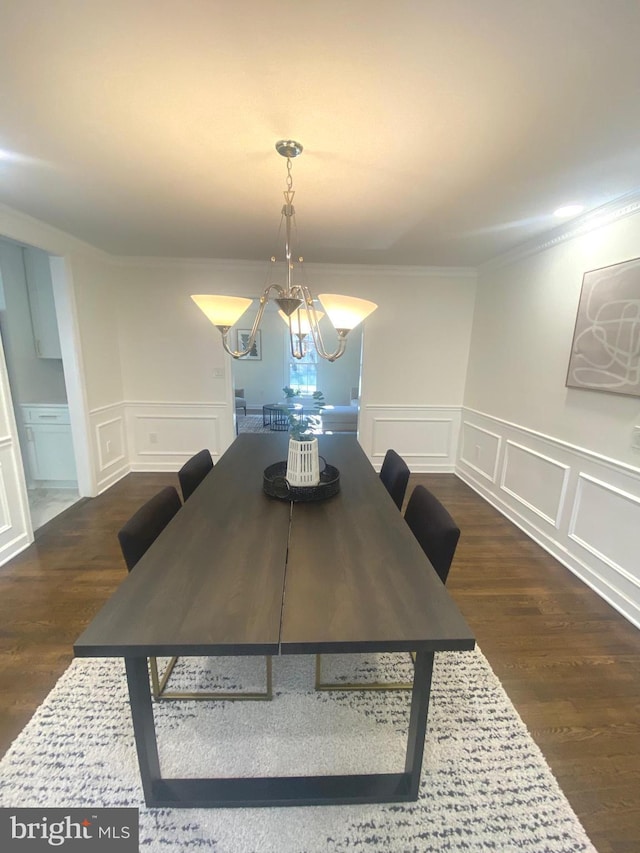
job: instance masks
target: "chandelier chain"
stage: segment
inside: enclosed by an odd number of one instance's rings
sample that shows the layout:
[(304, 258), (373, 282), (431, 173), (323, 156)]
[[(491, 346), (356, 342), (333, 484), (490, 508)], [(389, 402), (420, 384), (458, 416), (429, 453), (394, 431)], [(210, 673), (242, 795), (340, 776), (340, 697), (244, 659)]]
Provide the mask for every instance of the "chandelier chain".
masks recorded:
[(291, 158), (287, 156), (287, 179), (286, 177), (287, 190), (290, 192), (292, 189), (293, 184), (291, 168)]

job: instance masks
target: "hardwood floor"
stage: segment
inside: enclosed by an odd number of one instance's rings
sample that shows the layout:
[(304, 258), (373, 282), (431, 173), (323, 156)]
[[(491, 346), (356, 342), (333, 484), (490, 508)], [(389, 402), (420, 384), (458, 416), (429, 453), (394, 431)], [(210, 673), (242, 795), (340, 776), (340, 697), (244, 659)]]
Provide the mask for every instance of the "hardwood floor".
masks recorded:
[[(453, 475), (412, 475), (406, 497), (421, 482), (441, 498), (463, 531), (447, 586), (476, 634), (480, 646), (532, 734), (600, 853), (638, 853), (640, 849), (640, 632)], [(79, 503), (42, 528), (34, 545), (0, 569), (0, 753), (5, 751), (71, 661), (73, 641), (126, 574), (115, 532), (148, 497), (178, 478), (169, 474), (131, 474), (100, 497)]]

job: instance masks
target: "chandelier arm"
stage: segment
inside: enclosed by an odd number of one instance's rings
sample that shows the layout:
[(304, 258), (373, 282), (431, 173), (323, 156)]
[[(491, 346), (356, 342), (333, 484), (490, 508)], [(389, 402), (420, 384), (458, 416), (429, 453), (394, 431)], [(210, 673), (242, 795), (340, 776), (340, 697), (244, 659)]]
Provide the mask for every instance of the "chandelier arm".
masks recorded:
[(247, 343), (247, 347), (243, 350), (234, 350), (229, 345), (228, 336), (231, 327), (221, 327), (223, 348), (234, 358), (242, 358), (250, 353), (254, 345), (259, 327), (268, 301), (270, 297), (270, 291), (275, 290), (279, 296), (284, 296), (284, 290), (279, 284), (270, 284), (264, 290), (260, 298), (259, 308), (254, 321)]
[[(290, 347), (292, 357), (298, 360), (302, 359), (304, 355), (303, 338), (301, 334), (293, 331), (291, 314), (288, 319)], [(299, 349), (295, 349), (294, 336), (297, 336)]]
[(325, 360), (332, 362), (338, 359), (346, 351), (346, 332), (342, 330), (337, 330), (338, 338), (338, 345), (336, 349), (333, 353), (328, 353), (325, 347), (314, 302), (310, 292), (306, 286), (302, 285), (300, 289), (304, 294), (305, 299), (304, 302), (307, 313), (310, 328), (315, 347), (319, 356)]

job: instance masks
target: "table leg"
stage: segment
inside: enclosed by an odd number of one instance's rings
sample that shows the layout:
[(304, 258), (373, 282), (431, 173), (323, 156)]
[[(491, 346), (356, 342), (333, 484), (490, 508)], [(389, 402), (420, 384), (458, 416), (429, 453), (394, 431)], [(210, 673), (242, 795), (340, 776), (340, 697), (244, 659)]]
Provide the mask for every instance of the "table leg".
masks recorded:
[(405, 773), (409, 774), (409, 797), (413, 800), (417, 799), (418, 795), (426, 732), (431, 685), (434, 656), (434, 652), (418, 651), (416, 655), (408, 736), (405, 769)]
[(149, 805), (154, 799), (154, 786), (161, 778), (158, 752), (146, 657), (125, 657), (125, 662), (135, 740), (141, 777), (145, 800)]
[(162, 778), (161, 774), (146, 657), (126, 657), (125, 661), (138, 760), (146, 805), (157, 807), (185, 807), (190, 808), (325, 805), (409, 801), (417, 800), (423, 756), (433, 664), (433, 652), (417, 652), (416, 657), (405, 765), (404, 773), (364, 774), (325, 776), (238, 778)]

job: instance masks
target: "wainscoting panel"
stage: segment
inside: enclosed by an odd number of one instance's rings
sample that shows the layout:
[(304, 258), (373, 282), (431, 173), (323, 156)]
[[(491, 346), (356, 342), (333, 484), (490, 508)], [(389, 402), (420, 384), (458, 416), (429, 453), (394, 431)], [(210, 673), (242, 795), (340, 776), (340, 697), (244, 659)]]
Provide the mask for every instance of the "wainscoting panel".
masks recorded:
[(466, 465), (491, 482), (495, 482), (497, 477), (499, 456), (501, 448), (501, 439), (500, 435), (464, 420), (462, 427), (460, 457)]
[(413, 472), (441, 471), (453, 471), (455, 467), (455, 456), (460, 428), (460, 407), (365, 405), (360, 413), (359, 440), (378, 471), (388, 449), (392, 448), (403, 457)]
[[(637, 626), (640, 627), (640, 561), (637, 542), (640, 525), (640, 469), (595, 454), (590, 451), (474, 410), (463, 409), (462, 418), (464, 425), (457, 461), (456, 474)], [(495, 451), (500, 477), (491, 477), (491, 449)], [(478, 465), (484, 453), (486, 462)]]
[(29, 535), (27, 519), (25, 513), (25, 496), (20, 494), (19, 473), (16, 466), (15, 444), (12, 438), (3, 436), (0, 440), (0, 566), (10, 559), (26, 547), (33, 537)]
[(129, 472), (128, 447), (126, 438), (124, 405), (120, 403), (94, 409), (90, 413), (90, 420), (92, 431), (92, 437), (97, 463), (96, 477), (98, 493), (102, 493)]
[(0, 450), (0, 537), (12, 528), (12, 524), (7, 493), (7, 489), (5, 483), (5, 472), (2, 460), (2, 454)]
[(127, 402), (126, 407), (127, 432), (130, 450), (131, 471), (177, 471), (187, 459), (203, 448), (209, 449), (215, 462), (234, 438), (232, 420), (226, 404), (179, 404), (137, 403)]
[(511, 441), (507, 441), (505, 451), (500, 488), (529, 510), (535, 513), (554, 527), (558, 526), (568, 479), (569, 467), (539, 453)]
[[(569, 537), (586, 551), (607, 564), (633, 583), (640, 585), (640, 498), (615, 488), (608, 484), (583, 474), (579, 476), (575, 502), (570, 524)], [(629, 531), (635, 531), (635, 536), (629, 536)]]

